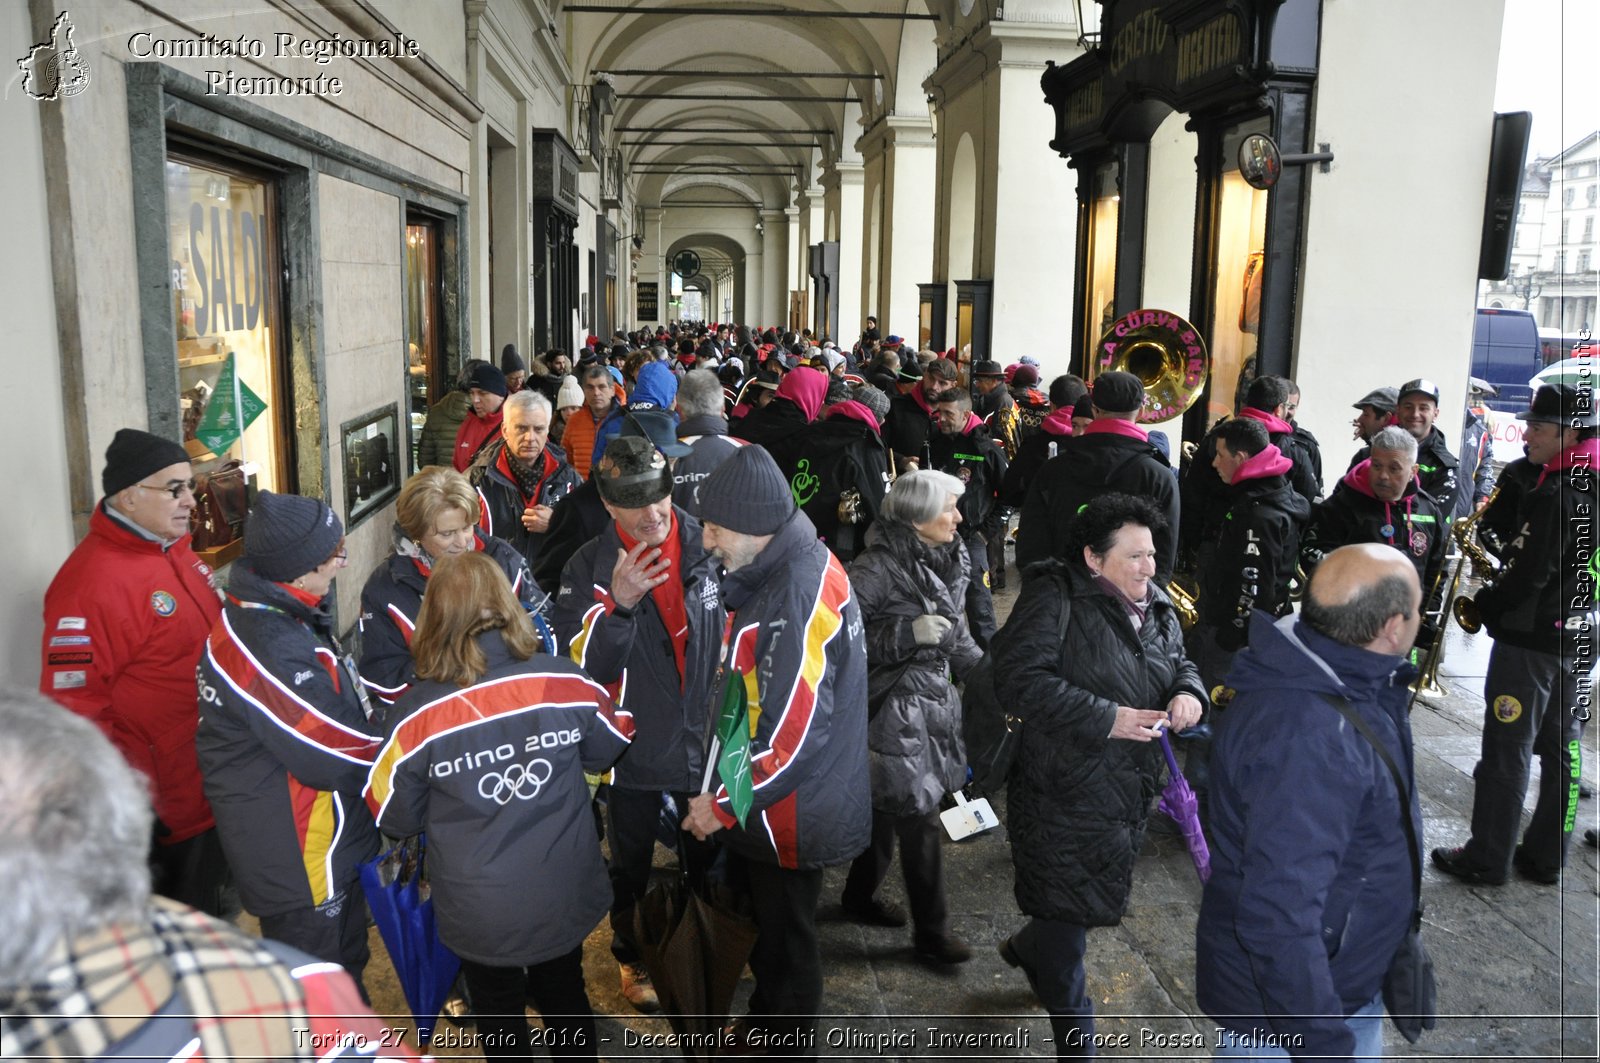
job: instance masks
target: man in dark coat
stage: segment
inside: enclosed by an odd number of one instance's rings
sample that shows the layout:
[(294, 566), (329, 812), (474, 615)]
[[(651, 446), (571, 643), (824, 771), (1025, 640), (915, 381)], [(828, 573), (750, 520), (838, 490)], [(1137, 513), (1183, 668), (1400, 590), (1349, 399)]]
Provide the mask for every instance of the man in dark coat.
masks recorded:
[(1044, 463), (1030, 489), (1018, 523), (1016, 563), (1019, 570), (1048, 557), (1070, 560), (1069, 527), (1083, 505), (1106, 493), (1124, 493), (1149, 499), (1162, 513), (1166, 526), (1155, 531), (1157, 582), (1164, 586), (1170, 581), (1175, 561), (1179, 506), (1177, 485), (1170, 466), (1136, 422), (1145, 395), (1139, 378), (1127, 372), (1107, 371), (1095, 378), (1092, 392), (1095, 420), (1061, 455)]
[(1044, 416), (1037, 431), (1025, 436), (1019, 445), (1015, 458), (1009, 463), (1002, 487), (1002, 502), (1014, 508), (1021, 508), (1033, 479), (1045, 462), (1065, 449), (1065, 440), (1072, 438), (1074, 413), (1077, 403), (1088, 394), (1082, 379), (1073, 374), (1064, 374), (1051, 381), (1049, 393), (1050, 412)]
[(1275, 618), (1292, 612), (1288, 586), (1298, 564), (1301, 534), (1311, 514), (1311, 505), (1290, 487), (1287, 477), (1293, 464), (1269, 441), (1266, 427), (1249, 418), (1235, 418), (1218, 427), (1214, 463), (1226, 486), (1227, 508), (1219, 543), (1200, 572), (1199, 621), (1194, 634), (1195, 658), (1209, 689), (1219, 682), (1232, 663), (1233, 655), (1249, 643), (1250, 615), (1257, 609)]
[[(1440, 504), (1417, 485), (1416, 440), (1399, 426), (1388, 426), (1374, 435), (1369, 457), (1348, 471), (1329, 498), (1316, 506), (1301, 542), (1301, 564), (1307, 573), (1313, 573), (1324, 555), (1342, 546), (1357, 543), (1382, 543), (1402, 552), (1415, 568), (1426, 598), (1425, 610), (1437, 610), (1442, 593), (1439, 579), (1448, 546), (1447, 515)], [(1437, 631), (1425, 616), (1418, 645), (1427, 646)]]
[[(745, 446), (716, 469), (700, 488), (705, 545), (724, 565), (723, 599), (730, 612), (730, 636), (722, 662), (728, 678), (744, 688), (751, 730), (746, 758), (724, 758), (714, 790), (691, 799), (686, 827), (701, 839), (719, 833), (731, 860), (730, 873), (748, 888), (759, 933), (749, 964), (757, 982), (750, 999), (750, 1023), (771, 1038), (790, 1038), (798, 1054), (812, 1054), (816, 1047), (816, 1017), (822, 1013), (823, 976), (814, 918), (826, 867), (850, 861), (868, 846), (871, 832), (871, 799), (867, 754), (867, 659), (862, 618), (842, 564), (819, 543), (812, 523), (796, 507), (782, 473), (764, 449)], [(731, 792), (748, 794), (748, 807), (736, 809)]]
[[(1197, 566), (1204, 566), (1206, 553), (1213, 547), (1221, 533), (1228, 502), (1224, 484), (1214, 466), (1216, 426), (1202, 440), (1184, 476), (1181, 491), (1183, 520), (1180, 539), (1184, 550), (1195, 554)], [(1267, 375), (1250, 381), (1238, 416), (1258, 421), (1267, 429), (1269, 440), (1292, 464), (1289, 483), (1308, 503), (1316, 501), (1321, 491), (1311, 457), (1295, 438), (1294, 427), (1284, 417), (1287, 410), (1290, 382), (1282, 377)]]
[[(884, 436), (897, 472), (919, 465), (923, 461), (925, 448), (933, 431), (933, 404), (941, 394), (957, 385), (959, 370), (955, 363), (947, 359), (935, 359), (923, 370), (920, 381), (892, 399), (889, 414), (884, 424)], [(915, 379), (915, 360), (908, 364), (902, 363), (899, 377)]]
[[(569, 656), (617, 700), (619, 713), (632, 716), (633, 742), (614, 769), (607, 808), (610, 853), (612, 952), (618, 963), (624, 997), (642, 1012), (659, 1006), (634, 933), (634, 910), (648, 883), (663, 801), (670, 798), (681, 811), (701, 786), (707, 718), (725, 619), (714, 561), (701, 544), (701, 528), (693, 516), (671, 504), (672, 474), (668, 460), (644, 437), (620, 436), (607, 445), (593, 477), (612, 522), (568, 561), (552, 616), (553, 625)], [(686, 838), (681, 847), (698, 873), (710, 854)]]
[[(1470, 883), (1494, 886), (1505, 882), (1512, 870), (1536, 883), (1559, 884), (1577, 814), (1583, 724), (1592, 711), (1588, 679), (1596, 657), (1597, 598), (1593, 556), (1597, 507), (1596, 467), (1600, 462), (1599, 415), (1592, 390), (1546, 385), (1539, 388), (1524, 418), (1528, 464), (1543, 468), (1532, 488), (1521, 491), (1514, 536), (1505, 547), (1501, 571), (1491, 586), (1479, 591), (1474, 600), (1493, 641), (1484, 691), (1486, 704), (1480, 758), (1474, 772), (1475, 785), (1470, 838), (1463, 847), (1433, 849), (1432, 861), (1441, 871)], [(1532, 818), (1518, 845), (1532, 754), (1541, 757), (1539, 792)]]
[(527, 388), (509, 397), (502, 409), (501, 438), (483, 449), (467, 473), (480, 498), (480, 526), (486, 534), (506, 540), (522, 554), (530, 566), (535, 565), (557, 505), (582, 482), (560, 448), (548, 442), (552, 410), (542, 393)]
[(725, 395), (720, 382), (710, 369), (695, 369), (685, 374), (679, 384), (676, 401), (679, 422), (676, 430), (679, 439), (690, 451), (674, 462), (674, 504), (693, 514), (699, 513), (694, 489), (743, 442), (729, 435), (725, 409)]
[[(1406, 684), (1414, 671), (1403, 664), (1420, 619), (1421, 590), (1412, 567), (1388, 549), (1369, 544), (1344, 548), (1329, 556), (1310, 583), (1302, 615), (1272, 623), (1261, 613), (1227, 683), (1237, 691), (1215, 741), (1210, 798), (1211, 877), (1205, 887), (1196, 933), (1196, 1001), (1218, 1023), (1226, 1046), (1275, 1045), (1291, 1049), (1295, 1058), (1382, 1058), (1382, 985), (1417, 902), (1405, 819), (1420, 839), (1422, 820), (1414, 782)], [(1400, 772), (1403, 793), (1380, 755), (1335, 707), (1342, 699), (1378, 738)]]
[[(988, 591), (997, 576), (991, 574), (988, 542), (1003, 540), (1008, 513), (998, 500), (1007, 465), (1005, 455), (972, 410), (972, 398), (962, 389), (952, 389), (941, 394), (935, 405), (935, 433), (928, 444), (933, 468), (954, 476), (966, 486), (958, 506), (962, 521), (958, 531), (969, 552), (972, 581), (986, 593), (976, 598), (979, 609), (968, 617), (974, 638), (981, 647), (988, 647), (997, 625)], [(998, 585), (1003, 586), (1003, 571), (998, 574)]]

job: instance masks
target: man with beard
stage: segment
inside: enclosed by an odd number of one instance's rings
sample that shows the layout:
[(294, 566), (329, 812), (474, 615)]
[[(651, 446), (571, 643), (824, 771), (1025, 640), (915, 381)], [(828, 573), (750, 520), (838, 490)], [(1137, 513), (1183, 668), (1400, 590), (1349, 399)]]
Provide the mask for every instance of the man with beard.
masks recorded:
[[(947, 359), (939, 358), (930, 362), (922, 372), (920, 382), (911, 386), (892, 400), (889, 414), (884, 426), (886, 442), (892, 454), (895, 467), (898, 471), (920, 466), (932, 431), (933, 405), (943, 393), (957, 386), (959, 371), (955, 363)], [(912, 367), (903, 365), (899, 373), (903, 379), (915, 371)]]

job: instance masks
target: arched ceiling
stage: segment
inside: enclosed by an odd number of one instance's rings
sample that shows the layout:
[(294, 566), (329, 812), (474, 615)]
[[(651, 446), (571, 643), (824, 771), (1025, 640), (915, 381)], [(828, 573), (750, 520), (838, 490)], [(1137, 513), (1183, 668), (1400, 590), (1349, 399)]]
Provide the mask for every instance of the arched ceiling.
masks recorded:
[(936, 37), (958, 31), (996, 0), (557, 0), (566, 20), (569, 61), (576, 84), (591, 85), (604, 74), (616, 91), (610, 143), (621, 150), (624, 172), (639, 204), (657, 207), (700, 177), (723, 177), (717, 184), (736, 192), (753, 206), (773, 209), (790, 205), (797, 190), (812, 187), (825, 160), (853, 157), (859, 134), (886, 113), (927, 114), (921, 83), (936, 63)]

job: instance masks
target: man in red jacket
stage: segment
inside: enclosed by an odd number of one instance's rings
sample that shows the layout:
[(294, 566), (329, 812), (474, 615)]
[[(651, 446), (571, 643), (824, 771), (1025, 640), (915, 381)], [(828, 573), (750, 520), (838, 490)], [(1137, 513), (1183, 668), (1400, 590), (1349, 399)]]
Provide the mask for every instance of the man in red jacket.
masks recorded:
[(453, 460), (454, 469), (465, 472), (483, 447), (498, 436), (502, 420), (502, 407), (510, 391), (504, 374), (492, 365), (485, 363), (475, 367), (467, 382), (467, 391), (472, 412), (463, 420), (456, 436)]
[(228, 875), (199, 773), (195, 742), (198, 720), (195, 672), (201, 649), (221, 609), (211, 570), (190, 548), (190, 515), (196, 505), (189, 455), (179, 443), (135, 429), (122, 428), (108, 447), (102, 479), (104, 497), (91, 516), (89, 533), (66, 560), (45, 594), (41, 692), (98, 725), (131, 765), (149, 779), (157, 817), (152, 858), (159, 892), (211, 914), (221, 914), (220, 894)]

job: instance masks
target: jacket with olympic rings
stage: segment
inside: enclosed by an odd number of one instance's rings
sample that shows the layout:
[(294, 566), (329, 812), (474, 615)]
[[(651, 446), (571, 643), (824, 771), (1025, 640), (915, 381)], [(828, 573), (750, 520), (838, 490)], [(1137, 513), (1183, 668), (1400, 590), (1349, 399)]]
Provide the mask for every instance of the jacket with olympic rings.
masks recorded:
[(569, 661), (539, 653), (525, 661), (514, 659), (497, 630), (478, 637), (488, 668), (476, 684), (463, 688), (437, 681), (420, 681), (389, 711), (389, 735), (374, 764), (364, 794), (382, 832), (397, 838), (428, 831), (428, 867), (440, 940), (463, 958), (491, 966), (528, 966), (566, 954), (579, 945), (610, 908), (611, 893), (583, 771), (604, 772), (627, 748), (633, 733), (632, 718), (615, 707), (607, 692)]

